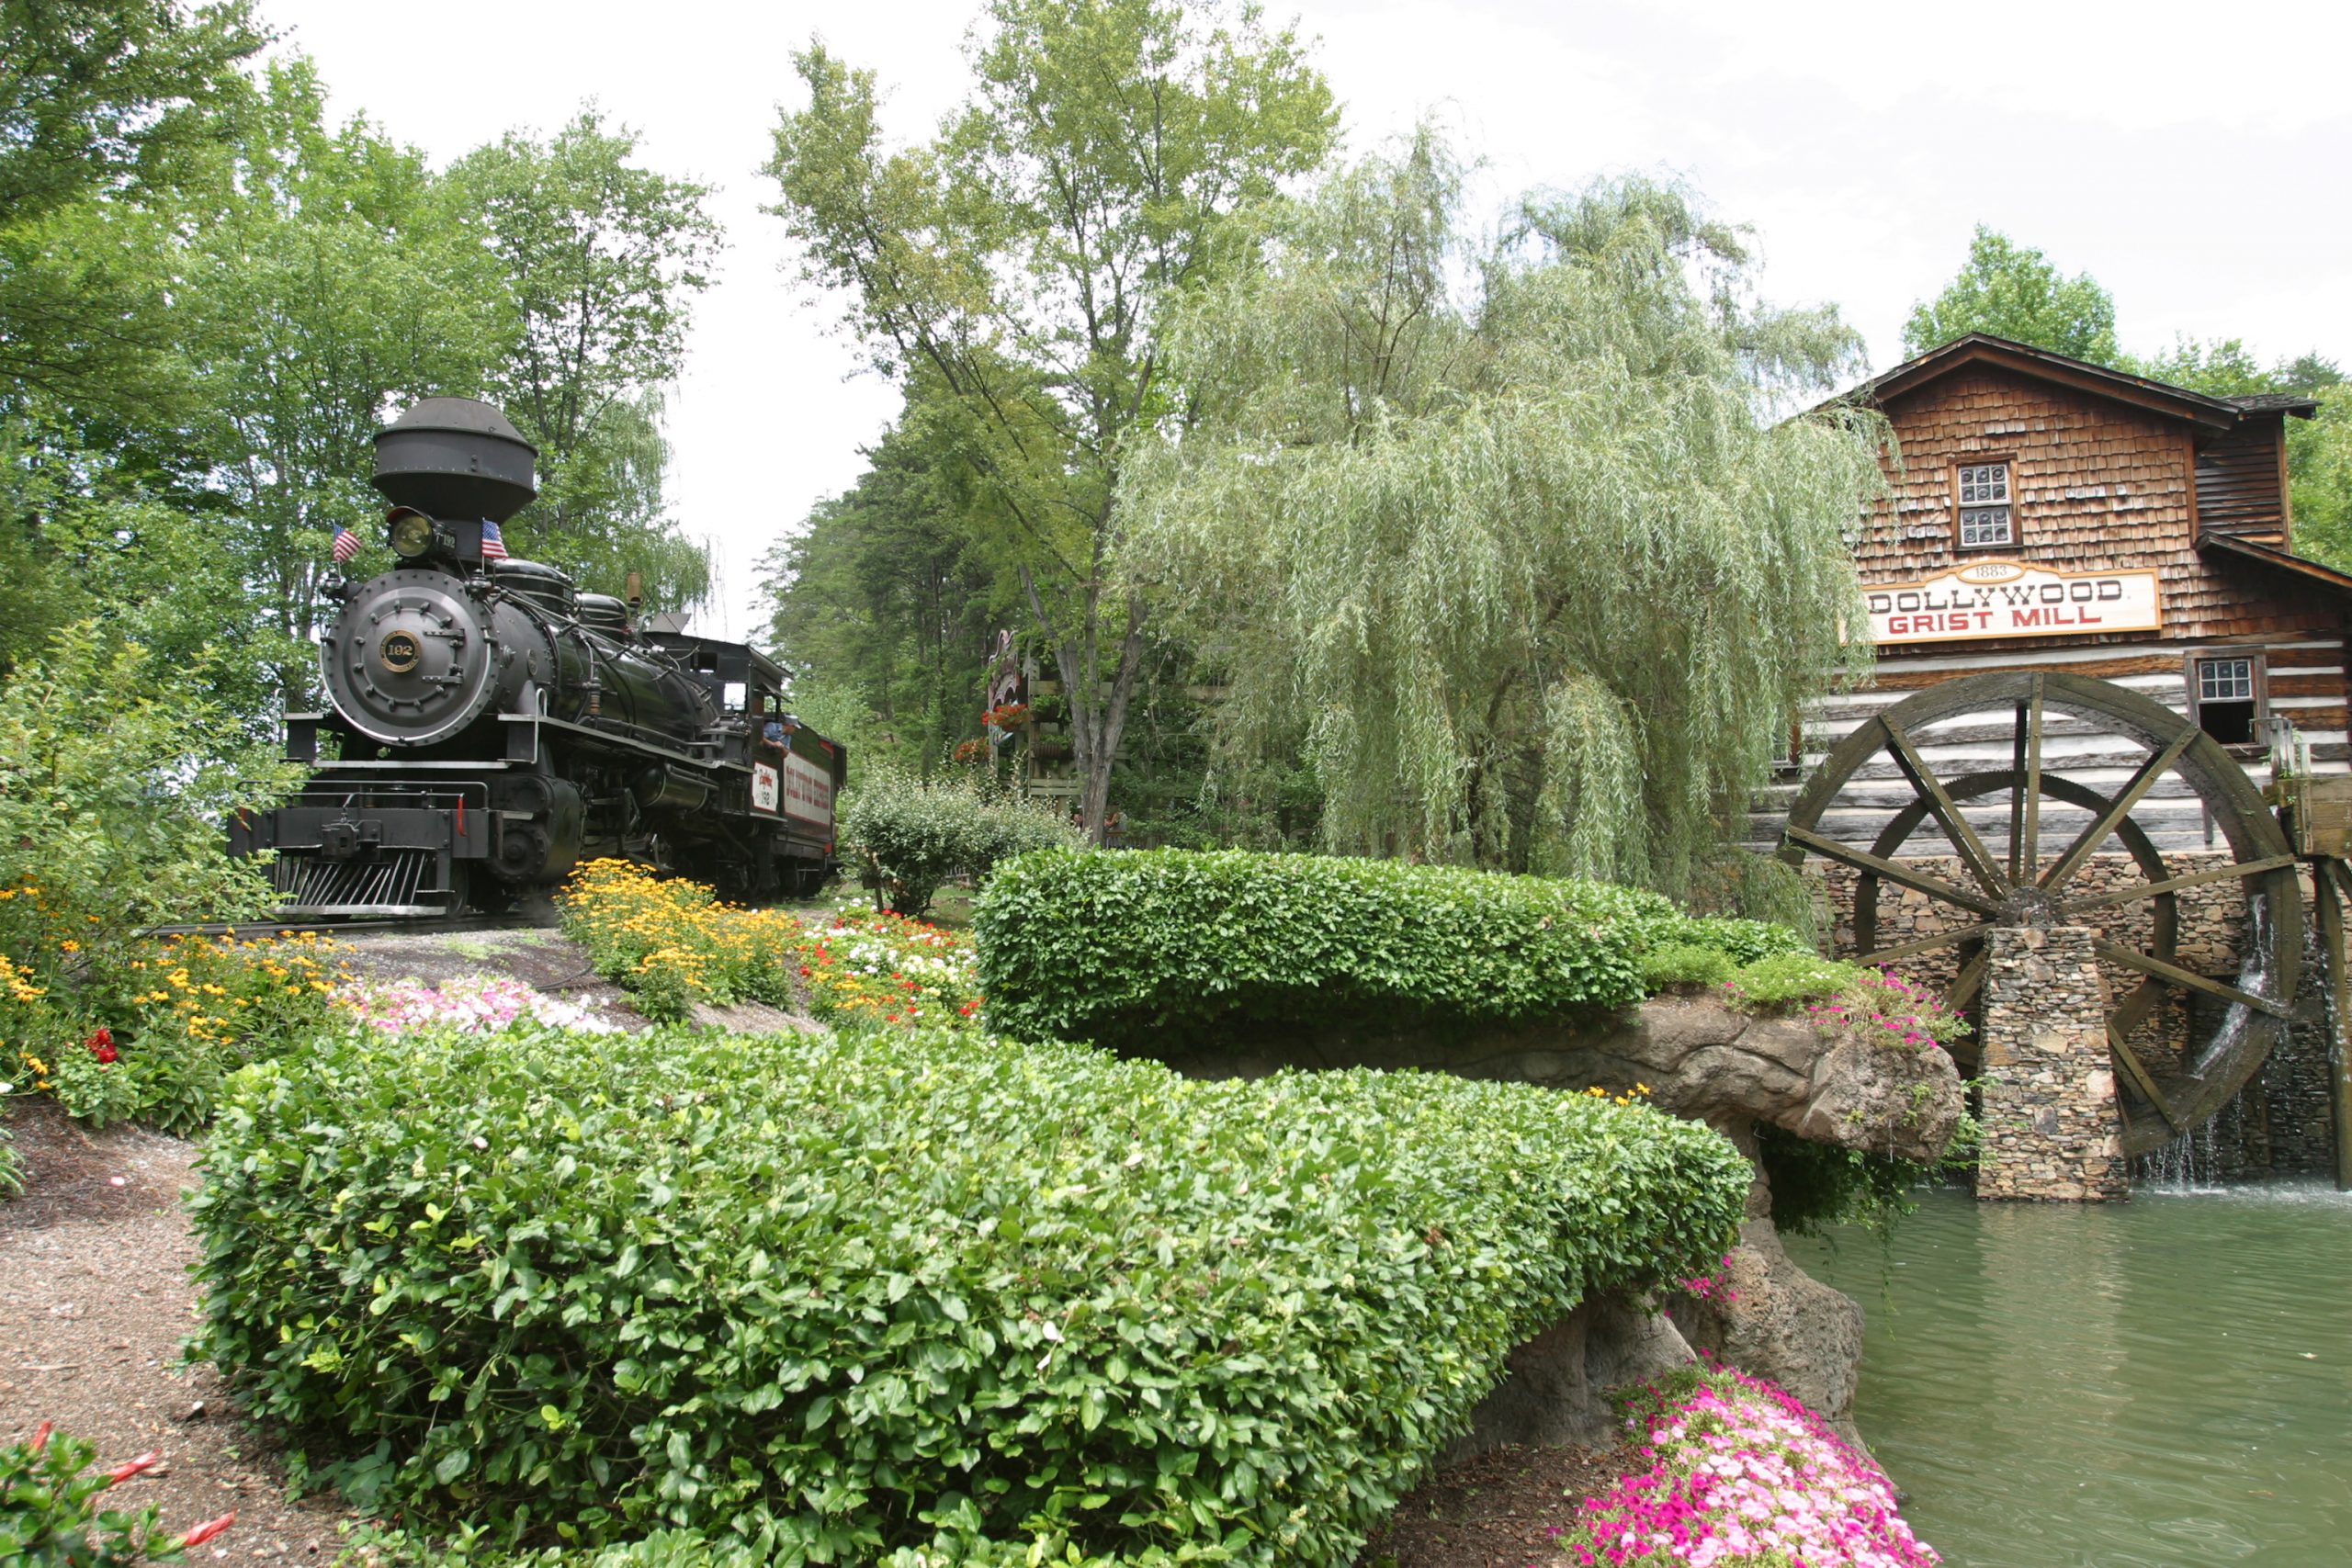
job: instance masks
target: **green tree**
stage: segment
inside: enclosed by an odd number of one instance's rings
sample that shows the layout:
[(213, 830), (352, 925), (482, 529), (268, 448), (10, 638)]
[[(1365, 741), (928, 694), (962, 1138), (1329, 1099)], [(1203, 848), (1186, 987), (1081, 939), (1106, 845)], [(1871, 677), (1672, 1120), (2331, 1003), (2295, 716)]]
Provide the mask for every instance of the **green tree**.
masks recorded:
[(238, 65), (266, 41), (243, 0), (193, 9), (176, 0), (0, 0), (0, 388), (122, 406), (151, 402), (172, 341), (170, 322), (154, 308), (154, 274), (112, 244), (76, 243), (96, 204), (134, 205), (173, 191), (196, 159), (224, 134), (225, 119), (247, 94)]
[(2171, 348), (2149, 360), (2124, 360), (2124, 367), (2150, 378), (2222, 399), (2285, 390), (2280, 371), (2264, 367), (2240, 339), (2204, 341), (2183, 335), (2177, 337)]
[(374, 434), (394, 404), (420, 395), (480, 393), (512, 341), (502, 277), (493, 258), (447, 217), (445, 203), (420, 153), (392, 145), (361, 120), (333, 130), (324, 124), (322, 90), (307, 62), (273, 66), (261, 109), (251, 116), (187, 245), (176, 310), (194, 367), (195, 410), (186, 431), (221, 511), (215, 538), (241, 564), (256, 630), (271, 636), (282, 652), (276, 681), (288, 704), (308, 700), (332, 534), (345, 525), (372, 541), (383, 504), (368, 486)]
[(1679, 891), (1784, 743), (1792, 713), (1868, 654), (1838, 639), (1861, 619), (1848, 536), (1880, 485), (1877, 417), (1836, 403), (1782, 421), (1776, 410), (1821, 397), (1860, 365), (1860, 340), (1829, 311), (1777, 312), (1748, 303), (1737, 233), (1702, 218), (1677, 190), (1636, 180), (1526, 203), (1505, 243), (1481, 252), (1463, 237), (1457, 167), (1427, 134), (1403, 153), (1352, 168), (1275, 227), (1268, 266), (1204, 288), (1178, 321), (1170, 366), (1216, 415), (1185, 435), (1137, 446), (1123, 495), (1138, 534), (1135, 559), (1177, 599), (1201, 646), (1219, 650), (1233, 689), (1222, 711), (1238, 741), (1297, 728), (1324, 789), (1328, 847), (1609, 877)]
[(2295, 551), (2344, 570), (2352, 571), (2352, 382), (2338, 380), (2307, 389), (2320, 404), (2317, 417), (2310, 421), (2289, 419), (2287, 431)]
[(2064, 277), (2041, 251), (2018, 244), (1981, 223), (1975, 231), (1965, 265), (1937, 299), (1916, 305), (1904, 329), (1905, 355), (1914, 356), (1971, 333), (1984, 333), (2098, 365), (2116, 365), (2122, 357), (2116, 335), (2115, 304), (2109, 293), (2086, 273)]
[(1146, 659), (1149, 604), (1140, 591), (1115, 583), (1113, 566), (1126, 531), (1118, 482), (1125, 452), (1138, 432), (1193, 418), (1191, 403), (1166, 378), (1161, 338), (1170, 302), (1245, 258), (1231, 217), (1322, 161), (1336, 131), (1332, 96), (1293, 31), (1268, 28), (1255, 11), (1142, 0), (993, 0), (969, 46), (972, 93), (931, 143), (892, 152), (881, 144), (874, 73), (850, 68), (817, 44), (795, 58), (809, 102), (781, 116), (767, 172), (779, 185), (778, 213), (802, 249), (808, 281), (846, 293), (846, 319), (877, 369), (899, 381), (929, 435), (974, 478), (967, 517), (993, 568), (1014, 590), (1067, 694), (1085, 827), (1101, 837), (1112, 771)]
[(814, 692), (854, 699), (861, 734), (838, 739), (880, 743), (883, 754), (923, 773), (956, 740), (978, 732), (983, 662), (990, 635), (989, 579), (959, 513), (965, 476), (952, 464), (944, 474), (917, 436), (897, 426), (870, 453), (870, 468), (849, 491), (818, 504), (801, 531), (775, 547), (764, 560), (773, 606), (771, 635), (796, 673), (794, 700), (808, 721), (825, 728), (802, 698)]
[(515, 347), (492, 383), (494, 398), (539, 449), (541, 497), (518, 521), (517, 536), (534, 556), (571, 569), (591, 587), (617, 592), (628, 570), (639, 570), (653, 601), (676, 607), (701, 598), (708, 589), (707, 555), (678, 534), (662, 509), (668, 448), (660, 429), (661, 389), (680, 373), (694, 297), (706, 288), (722, 240), (720, 227), (706, 209), (709, 188), (637, 165), (635, 131), (608, 127), (593, 105), (545, 141), (516, 131), (459, 161), (449, 175), (463, 214), (503, 268), (518, 315)]

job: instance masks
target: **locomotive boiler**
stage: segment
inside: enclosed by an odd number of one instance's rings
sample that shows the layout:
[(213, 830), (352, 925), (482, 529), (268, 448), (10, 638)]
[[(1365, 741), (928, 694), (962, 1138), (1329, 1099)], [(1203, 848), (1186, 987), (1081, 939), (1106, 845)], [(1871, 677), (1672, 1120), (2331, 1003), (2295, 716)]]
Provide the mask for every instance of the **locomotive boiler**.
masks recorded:
[(300, 794), (280, 807), (240, 813), (230, 829), (232, 853), (272, 852), (283, 918), (412, 915), (499, 909), (556, 883), (582, 858), (616, 855), (709, 881), (738, 898), (812, 895), (834, 870), (833, 797), (846, 780), (846, 751), (785, 712), (783, 669), (749, 645), (693, 637), (662, 621), (640, 627), (627, 601), (583, 592), (553, 566), (506, 557), (497, 527), (536, 496), (535, 451), (494, 407), (466, 398), (423, 400), (376, 435), (374, 484), (391, 504), (384, 530), (400, 565), (365, 581), (331, 583), (343, 606), (320, 645), (328, 712), (288, 715), (288, 757), (316, 768)]

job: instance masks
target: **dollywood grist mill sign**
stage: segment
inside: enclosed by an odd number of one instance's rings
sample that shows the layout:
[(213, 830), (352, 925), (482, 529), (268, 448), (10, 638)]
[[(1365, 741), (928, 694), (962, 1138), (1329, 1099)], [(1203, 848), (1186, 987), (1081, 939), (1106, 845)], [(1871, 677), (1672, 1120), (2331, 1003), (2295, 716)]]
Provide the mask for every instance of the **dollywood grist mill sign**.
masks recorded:
[(2161, 626), (2156, 572), (2144, 570), (2069, 573), (1996, 558), (1974, 560), (1917, 581), (1867, 585), (1863, 590), (1872, 639), (1881, 647), (1986, 638), (2052, 637), (2156, 629)]

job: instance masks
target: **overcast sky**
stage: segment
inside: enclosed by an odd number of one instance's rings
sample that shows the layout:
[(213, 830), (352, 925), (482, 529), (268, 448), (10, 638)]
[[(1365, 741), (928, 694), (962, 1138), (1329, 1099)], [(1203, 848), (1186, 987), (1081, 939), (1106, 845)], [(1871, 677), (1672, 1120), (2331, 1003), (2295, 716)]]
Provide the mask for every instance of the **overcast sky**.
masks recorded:
[[(1902, 320), (1958, 268), (1973, 224), (1986, 221), (2111, 289), (2125, 347), (2153, 353), (2181, 334), (2243, 337), (2266, 361), (2315, 348), (2352, 366), (2352, 6), (2256, 7), (1996, 0), (1962, 6), (1681, 0), (1626, 5), (1339, 1), (1297, 11), (1343, 107), (1350, 145), (1361, 150), (1436, 111), (1488, 165), (1493, 194), (1640, 169), (1681, 176), (1721, 215), (1755, 228), (1766, 296), (1779, 303), (1834, 302), (1865, 333), (1879, 367), (1899, 359)], [(795, 96), (789, 55), (813, 34), (887, 83), (893, 135), (924, 137), (961, 95), (968, 0), (834, 6), (588, 0), (410, 0), (392, 7), (334, 0), (262, 0), (264, 14), (320, 62), (338, 118), (360, 112), (442, 164), (512, 127), (555, 130), (588, 97), (641, 133), (645, 163), (716, 185), (730, 248), (697, 313), (684, 379), (670, 405), (674, 513), (717, 551), (722, 599), (697, 628), (740, 636), (755, 628), (755, 560), (821, 497), (848, 486), (898, 402), (832, 333), (838, 311), (796, 281), (760, 167), (779, 103)]]

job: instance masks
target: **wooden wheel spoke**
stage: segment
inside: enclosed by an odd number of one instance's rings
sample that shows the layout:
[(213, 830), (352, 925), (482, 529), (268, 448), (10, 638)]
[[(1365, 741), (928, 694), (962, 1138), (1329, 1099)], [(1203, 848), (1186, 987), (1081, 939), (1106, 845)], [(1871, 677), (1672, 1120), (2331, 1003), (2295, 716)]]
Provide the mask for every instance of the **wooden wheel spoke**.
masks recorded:
[(2296, 863), (2299, 857), (2290, 853), (2223, 866), (2202, 872), (2132, 886), (2105, 894), (2062, 901), (2057, 908), (2062, 915), (2067, 916), (2175, 893), (2185, 888), (2235, 878), (2250, 877)]
[(2201, 731), (2192, 726), (2185, 728), (2168, 745), (2144, 761), (2123, 790), (2109, 803), (2106, 808), (2072, 843), (2041, 878), (2039, 886), (2045, 890), (2055, 890), (2080, 866), (2187, 749)]
[(2110, 1051), (2117, 1063), (2139, 1091), (2177, 1133), (2186, 1133), (2188, 1129), (2180, 1114), (2129, 1045), (2121, 1032), (2110, 1021), (2108, 1032)]
[(2288, 1005), (2207, 977), (2156, 958), (2103, 941), (2093, 943), (2095, 952), (2105, 959), (2179, 986), (2240, 1003), (2273, 1016), (2285, 1017), (2291, 1011)]
[(1989, 953), (1981, 950), (1962, 968), (1947, 989), (1941, 1004), (1949, 1011), (1958, 1011), (1971, 1004), (1981, 988), (1989, 963)]
[(2018, 783), (2012, 795), (2009, 859), (2009, 879), (2013, 886), (2026, 885), (2039, 863), (2039, 806), (2043, 722), (2043, 680), (2038, 672), (2030, 678), (2028, 700), (2018, 705), (2013, 758)]
[(1980, 836), (1967, 821), (1941, 783), (1920, 756), (1905, 731), (1894, 720), (1882, 714), (1879, 718), (1888, 747), (1915, 791), (1944, 829), (1968, 870), (1987, 894), (1997, 899), (2006, 897), (2009, 889)]
[(1997, 906), (1988, 899), (1907, 864), (1860, 851), (1792, 823), (1785, 829), (1785, 837), (1791, 841), (1858, 869), (1871, 872), (1880, 877), (1988, 917), (1998, 913)]
[(1983, 937), (1996, 923), (1988, 920), (1960, 927), (1894, 946), (1857, 955), (1851, 962), (1866, 965), (1880, 965), (1921, 953), (1953, 945)]

